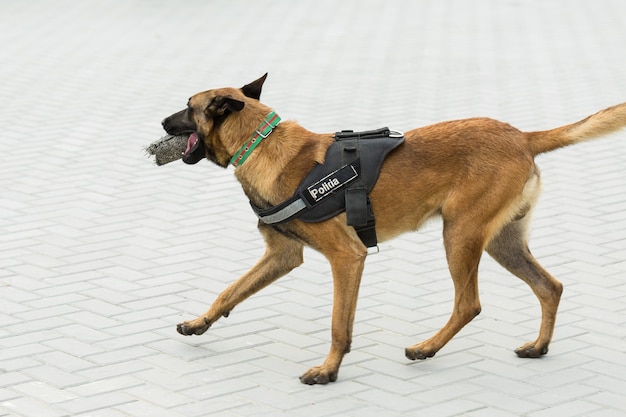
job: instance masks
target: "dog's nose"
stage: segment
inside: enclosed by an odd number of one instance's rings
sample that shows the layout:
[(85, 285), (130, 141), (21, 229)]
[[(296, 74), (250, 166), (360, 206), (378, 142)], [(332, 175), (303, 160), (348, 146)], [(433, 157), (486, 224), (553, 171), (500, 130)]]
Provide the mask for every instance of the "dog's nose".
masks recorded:
[(164, 130), (167, 132), (169, 127), (171, 123), (169, 120), (170, 118), (168, 117), (166, 118), (164, 118), (161, 122), (161, 124)]

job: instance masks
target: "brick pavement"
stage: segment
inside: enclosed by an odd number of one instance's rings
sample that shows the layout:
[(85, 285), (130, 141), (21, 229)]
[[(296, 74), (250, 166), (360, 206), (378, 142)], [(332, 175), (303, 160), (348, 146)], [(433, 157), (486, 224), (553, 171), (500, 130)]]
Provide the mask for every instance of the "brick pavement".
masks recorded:
[(503, 119), (525, 130), (550, 128), (574, 121), (626, 99), (626, 3), (619, 0), (439, 1), (280, 1), (176, 2), (137, 0), (113, 2), (40, 1), (0, 2), (1, 103), (0, 180), (0, 416), (276, 416), (530, 416), (620, 416), (626, 414), (626, 283), (626, 142), (622, 134), (539, 157), (546, 189), (535, 217), (532, 246), (537, 256), (566, 286), (551, 354), (540, 360), (519, 360), (511, 350), (536, 335), (540, 310), (531, 292), (485, 257), (481, 267), (482, 313), (433, 359), (411, 364), (403, 355), (404, 347), (432, 334), (448, 317), (452, 296), (437, 222), (418, 233), (382, 245), (380, 254), (368, 259), (357, 316), (353, 352), (347, 356), (337, 383), (322, 387), (303, 386), (296, 376), (325, 357), (329, 340), (331, 288), (328, 266), (318, 254), (307, 251), (305, 265), (246, 302), (202, 337), (185, 338), (175, 333), (175, 323), (204, 311), (220, 290), (249, 267), (263, 251), (254, 217), (231, 173), (208, 164), (153, 166), (141, 148), (161, 135), (159, 120), (182, 106), (189, 95), (205, 88), (242, 84), (270, 71), (263, 98), (285, 118), (297, 119), (310, 130), (366, 129), (389, 125), (400, 130), (447, 119), (481, 115)]

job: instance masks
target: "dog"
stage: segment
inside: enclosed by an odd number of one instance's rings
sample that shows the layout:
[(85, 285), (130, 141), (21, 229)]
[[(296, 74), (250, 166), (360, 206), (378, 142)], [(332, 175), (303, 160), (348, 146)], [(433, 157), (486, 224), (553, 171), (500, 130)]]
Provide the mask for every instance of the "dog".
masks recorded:
[[(487, 118), (475, 118), (439, 123), (405, 132), (405, 140), (383, 163), (378, 180), (369, 195), (376, 220), (376, 234), (381, 242), (418, 228), (432, 217), (442, 217), (445, 252), (454, 287), (454, 307), (448, 322), (430, 338), (405, 349), (406, 358), (414, 360), (431, 358), (481, 311), (476, 273), (484, 250), (507, 270), (528, 284), (539, 300), (542, 314), (538, 337), (514, 350), (520, 358), (537, 358), (546, 354), (551, 341), (563, 286), (538, 263), (529, 250), (527, 233), (532, 210), (541, 189), (540, 172), (534, 162), (536, 155), (615, 132), (626, 126), (626, 102), (603, 110), (576, 123), (546, 131), (523, 132), (505, 123)], [(239, 155), (246, 153), (246, 162), (236, 166), (234, 173), (252, 204), (262, 208), (273, 207), (289, 198), (313, 167), (324, 162), (326, 151), (335, 140), (333, 134), (316, 134), (291, 121), (281, 122), (261, 141), (250, 140), (272, 110), (259, 101), (266, 75), (240, 88), (222, 88), (205, 91), (192, 96), (184, 109), (164, 119), (161, 126), (170, 135), (190, 135), (183, 159), (186, 163), (195, 163), (205, 158), (225, 169)], [(309, 223), (296, 219), (278, 224), (269, 224), (259, 221), (258, 228), (265, 241), (267, 251), (252, 268), (224, 290), (204, 314), (195, 319), (178, 324), (177, 331), (183, 335), (201, 335), (221, 317), (226, 317), (242, 301), (302, 264), (305, 245), (322, 253), (330, 263), (333, 279), (332, 339), (329, 353), (323, 363), (306, 371), (299, 379), (306, 384), (323, 384), (336, 381), (342, 359), (350, 350), (359, 286), (368, 251), (342, 213), (324, 221)]]

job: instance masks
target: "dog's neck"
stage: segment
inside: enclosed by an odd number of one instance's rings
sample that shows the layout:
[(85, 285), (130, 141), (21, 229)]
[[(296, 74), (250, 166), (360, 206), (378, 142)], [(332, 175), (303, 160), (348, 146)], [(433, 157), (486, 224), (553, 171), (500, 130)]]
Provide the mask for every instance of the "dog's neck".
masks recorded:
[(327, 149), (334, 140), (332, 135), (326, 134), (316, 134), (307, 130), (294, 121), (285, 121), (275, 128), (270, 137), (261, 144), (247, 163), (236, 168), (235, 175), (249, 199), (260, 207), (267, 207), (277, 204), (291, 196), (303, 178), (292, 173), (308, 173), (315, 163), (323, 163)]

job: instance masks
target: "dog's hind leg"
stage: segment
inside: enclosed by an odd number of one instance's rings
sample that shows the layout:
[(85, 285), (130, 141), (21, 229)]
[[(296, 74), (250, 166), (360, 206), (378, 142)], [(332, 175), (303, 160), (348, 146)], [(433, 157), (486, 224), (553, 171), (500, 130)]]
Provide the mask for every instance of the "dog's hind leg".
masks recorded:
[(515, 351), (519, 357), (525, 357), (536, 358), (546, 354), (553, 334), (558, 306), (563, 288), (562, 284), (541, 267), (528, 249), (526, 230), (530, 217), (527, 214), (524, 218), (507, 224), (489, 244), (486, 251), (506, 269), (527, 283), (531, 288), (540, 302), (542, 313), (541, 325), (538, 337), (535, 341), (524, 344)]
[(481, 232), (472, 226), (470, 221), (451, 221), (447, 223), (444, 218), (444, 242), (449, 269), (454, 283), (455, 294), (453, 311), (447, 323), (432, 337), (422, 342), (406, 348), (405, 353), (410, 360), (424, 359), (434, 356), (445, 344), (481, 311), (477, 280), (478, 267), (483, 250), (484, 240)]
[(266, 245), (266, 251), (260, 260), (246, 273), (223, 291), (205, 314), (195, 319), (178, 324), (177, 331), (183, 335), (200, 335), (207, 331), (210, 326), (222, 316), (227, 316), (234, 307), (247, 298), (289, 272), (303, 262), (303, 244), (276, 231), (270, 226), (260, 224), (259, 228), (265, 239)]

